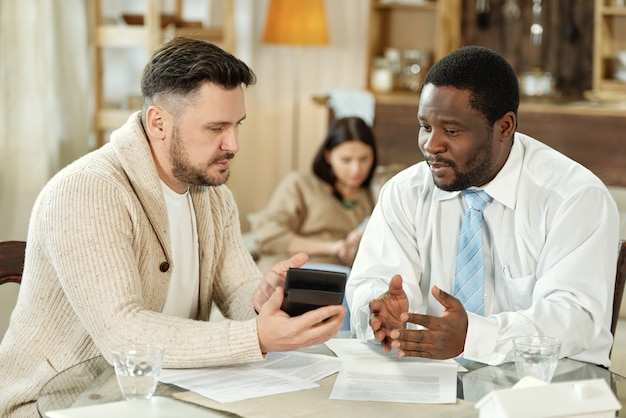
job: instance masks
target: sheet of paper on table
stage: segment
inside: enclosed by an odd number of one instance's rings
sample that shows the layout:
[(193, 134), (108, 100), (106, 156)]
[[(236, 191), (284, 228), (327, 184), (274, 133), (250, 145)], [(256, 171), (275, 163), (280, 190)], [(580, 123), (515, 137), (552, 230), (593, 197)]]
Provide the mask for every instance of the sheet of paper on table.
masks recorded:
[(343, 362), (330, 396), (331, 399), (417, 403), (456, 403), (456, 383), (459, 366), (454, 360), (434, 360), (418, 358), (399, 358), (393, 353), (385, 353), (380, 344), (364, 343), (356, 339), (331, 339), (326, 344)]
[(415, 357), (411, 358), (399, 358), (396, 353), (396, 350), (388, 353), (385, 353), (380, 343), (376, 342), (363, 342), (357, 339), (351, 338), (334, 338), (327, 341), (325, 344), (339, 359), (344, 360), (381, 361), (400, 362), (404, 363), (411, 362), (422, 364), (426, 363), (445, 364), (447, 363), (457, 365), (457, 372), (467, 372), (467, 369), (453, 359), (443, 360), (433, 360)]
[(310, 354), (293, 351), (285, 353), (269, 353), (265, 361), (227, 366), (196, 369), (164, 369), (159, 377), (161, 382), (173, 384), (219, 402), (232, 402), (247, 399), (314, 388), (320, 386), (314, 382), (337, 372), (341, 365), (341, 360), (326, 355)]

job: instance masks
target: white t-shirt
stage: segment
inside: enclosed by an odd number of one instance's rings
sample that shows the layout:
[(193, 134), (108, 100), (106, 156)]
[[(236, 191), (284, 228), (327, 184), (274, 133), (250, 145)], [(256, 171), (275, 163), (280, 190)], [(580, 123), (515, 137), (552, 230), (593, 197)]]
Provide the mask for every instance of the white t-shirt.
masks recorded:
[(161, 182), (168, 214), (173, 271), (165, 303), (162, 312), (169, 315), (195, 319), (198, 313), (199, 283), (199, 251), (196, 219), (192, 200), (189, 191), (181, 195), (170, 189), (165, 183)]

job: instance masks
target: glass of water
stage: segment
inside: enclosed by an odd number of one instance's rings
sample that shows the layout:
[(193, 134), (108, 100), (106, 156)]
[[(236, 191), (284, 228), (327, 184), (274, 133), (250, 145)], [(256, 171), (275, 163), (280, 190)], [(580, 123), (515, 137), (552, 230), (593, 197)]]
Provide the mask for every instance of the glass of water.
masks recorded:
[(161, 370), (163, 357), (163, 347), (147, 344), (131, 344), (115, 348), (112, 353), (114, 366), (119, 386), (123, 396), (126, 400), (145, 399), (151, 398), (155, 391)]
[(561, 342), (555, 338), (539, 336), (523, 336), (514, 339), (514, 354), (517, 373), (520, 379), (527, 376), (530, 376), (548, 383), (551, 381), (556, 369), (560, 353)]

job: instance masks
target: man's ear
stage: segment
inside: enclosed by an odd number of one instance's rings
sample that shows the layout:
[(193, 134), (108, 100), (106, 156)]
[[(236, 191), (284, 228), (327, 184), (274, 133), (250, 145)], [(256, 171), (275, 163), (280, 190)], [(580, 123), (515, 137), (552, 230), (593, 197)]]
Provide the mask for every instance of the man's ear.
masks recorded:
[(496, 132), (498, 132), (502, 141), (506, 141), (513, 137), (515, 132), (517, 123), (517, 119), (515, 113), (511, 111), (509, 111), (501, 118), (495, 123)]
[(164, 127), (164, 123), (166, 116), (164, 109), (158, 106), (149, 106), (145, 114), (146, 125), (145, 129), (149, 139), (152, 140), (161, 140), (165, 138), (166, 134)]

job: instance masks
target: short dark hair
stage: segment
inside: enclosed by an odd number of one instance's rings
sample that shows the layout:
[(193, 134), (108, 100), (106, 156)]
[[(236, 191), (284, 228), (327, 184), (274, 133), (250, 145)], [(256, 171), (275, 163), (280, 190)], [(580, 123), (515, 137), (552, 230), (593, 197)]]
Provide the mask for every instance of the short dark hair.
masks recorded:
[(312, 165), (313, 173), (323, 181), (329, 184), (333, 189), (334, 196), (341, 200), (342, 196), (335, 187), (336, 177), (330, 165), (325, 158), (325, 152), (329, 151), (345, 142), (352, 141), (359, 141), (371, 147), (373, 152), (373, 159), (372, 166), (367, 177), (360, 188), (367, 188), (369, 187), (377, 165), (377, 149), (374, 135), (370, 127), (360, 117), (345, 117), (334, 120), (329, 129), (324, 141), (317, 152)]
[(431, 84), (437, 87), (442, 86), (449, 86), (471, 92), (470, 103), (472, 108), (484, 114), (490, 126), (503, 116), (510, 111), (517, 115), (520, 98), (518, 79), (514, 70), (504, 57), (487, 48), (479, 46), (467, 46), (458, 49), (445, 56), (430, 69), (424, 80), (424, 85)]
[(205, 41), (181, 37), (175, 37), (156, 50), (145, 67), (141, 78), (141, 91), (145, 102), (144, 106), (150, 105), (158, 94), (170, 94), (182, 97), (186, 97), (197, 92), (205, 82), (211, 82), (228, 89), (232, 89), (241, 85), (249, 86), (256, 82), (256, 77), (253, 71), (242, 61), (215, 45)]

